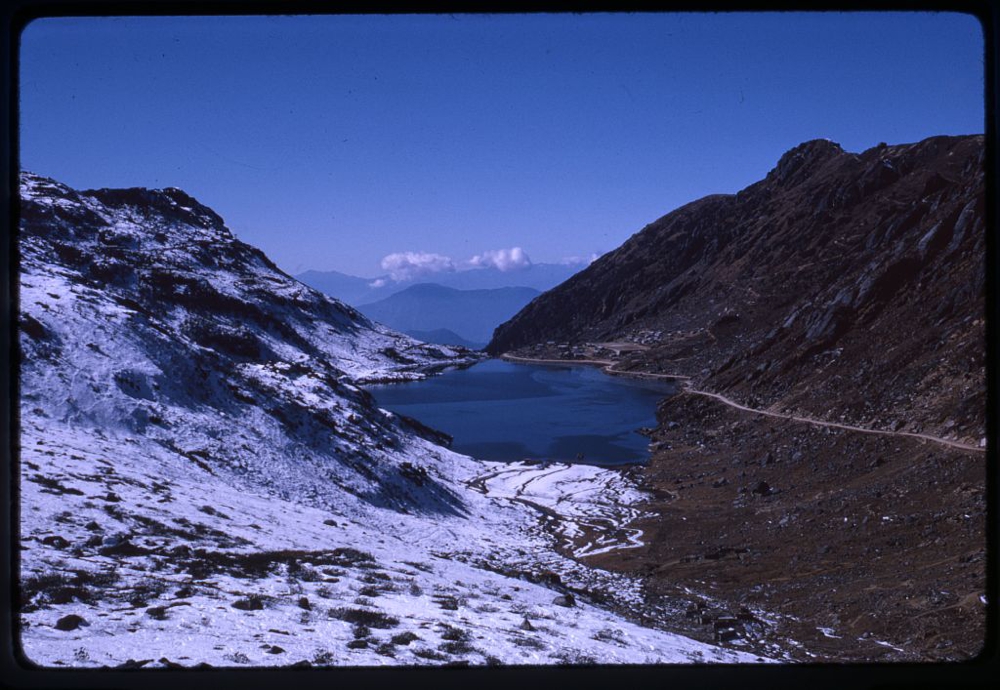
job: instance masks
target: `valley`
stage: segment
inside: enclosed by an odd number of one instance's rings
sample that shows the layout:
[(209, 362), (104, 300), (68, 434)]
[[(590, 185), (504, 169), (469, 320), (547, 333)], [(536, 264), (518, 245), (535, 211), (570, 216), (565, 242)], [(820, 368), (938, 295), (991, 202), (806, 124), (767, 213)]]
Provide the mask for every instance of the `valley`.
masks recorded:
[[(956, 661), (975, 657), (985, 635), (986, 454), (982, 138), (941, 137), (849, 155), (830, 141), (809, 141), (784, 155), (766, 179), (734, 195), (706, 197), (663, 217), (579, 273), (540, 295), (521, 290), (522, 309), (495, 330), (484, 354), (463, 346), (421, 342), (289, 277), (259, 251), (235, 238), (217, 214), (176, 188), (75, 190), (40, 175), (22, 174), (20, 251), (20, 646), (26, 658), (39, 666), (138, 667), (616, 664), (797, 661)], [(454, 289), (428, 289), (453, 301)]]
[(278, 666), (325, 666), (756, 662), (783, 657), (780, 646), (702, 642), (670, 631), (676, 608), (647, 611), (639, 578), (586, 566), (571, 551), (595, 553), (635, 547), (640, 537), (630, 527), (620, 539), (619, 522), (638, 515), (631, 506), (642, 494), (618, 471), (590, 466), (511, 466), (481, 461), (448, 450), (439, 431), (381, 408), (363, 387), (391, 381), (415, 381), (444, 369), (474, 365), (483, 355), (460, 348), (422, 343), (378, 324), (283, 274), (261, 252), (235, 239), (218, 215), (178, 189), (77, 190), (27, 172), (22, 177), (19, 295), (20, 391), (19, 399), (17, 644), (26, 662), (42, 667), (139, 668)]

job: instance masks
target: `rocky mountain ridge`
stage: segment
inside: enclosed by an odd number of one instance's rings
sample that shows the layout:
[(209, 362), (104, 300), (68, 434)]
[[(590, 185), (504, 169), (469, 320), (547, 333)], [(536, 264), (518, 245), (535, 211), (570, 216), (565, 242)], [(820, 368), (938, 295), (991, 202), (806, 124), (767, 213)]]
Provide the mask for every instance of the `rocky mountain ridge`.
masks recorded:
[(625, 340), (650, 346), (622, 361), (617, 368), (688, 375), (700, 387), (730, 395), (744, 404), (872, 427), (927, 431), (977, 444), (985, 435), (985, 289), (984, 152), (982, 136), (935, 137), (913, 144), (875, 147), (856, 155), (827, 140), (808, 141), (784, 154), (766, 178), (733, 195), (710, 195), (667, 214), (569, 280), (541, 296), (496, 331), (487, 351), (498, 354), (544, 343), (572, 343)]

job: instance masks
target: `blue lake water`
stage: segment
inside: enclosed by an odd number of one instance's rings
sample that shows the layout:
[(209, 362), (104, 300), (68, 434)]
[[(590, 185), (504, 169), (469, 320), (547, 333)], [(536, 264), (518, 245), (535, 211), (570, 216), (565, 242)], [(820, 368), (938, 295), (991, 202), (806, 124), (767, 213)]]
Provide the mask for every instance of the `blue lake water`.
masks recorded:
[(609, 376), (590, 366), (516, 364), (500, 360), (488, 360), (466, 369), (454, 370), (421, 381), (368, 386), (381, 407), (416, 419), (454, 437), (452, 450), (486, 460), (514, 461), (526, 459), (609, 464), (644, 462), (648, 457), (648, 439), (636, 433), (637, 428), (654, 426), (657, 401), (677, 391), (673, 383)]

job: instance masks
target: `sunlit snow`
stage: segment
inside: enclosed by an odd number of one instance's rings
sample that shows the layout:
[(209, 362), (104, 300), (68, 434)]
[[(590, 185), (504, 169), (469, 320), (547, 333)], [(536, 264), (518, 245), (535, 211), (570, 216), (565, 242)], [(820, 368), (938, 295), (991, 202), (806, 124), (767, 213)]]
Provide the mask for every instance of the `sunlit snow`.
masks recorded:
[(358, 382), (416, 379), (440, 367), (476, 361), (470, 352), (424, 344), (385, 328), (279, 272), (263, 255), (235, 239), (215, 214), (177, 190), (77, 193), (48, 179), (22, 175), (20, 439), (21, 640), (26, 657), (40, 666), (183, 666), (444, 664), (661, 663), (760, 661), (759, 657), (635, 624), (622, 614), (643, 606), (641, 582), (586, 566), (558, 549), (582, 556), (635, 546), (643, 535), (626, 524), (641, 513), (642, 494), (618, 471), (587, 466), (486, 463), (458, 455), (421, 437), (419, 428), (379, 409)]

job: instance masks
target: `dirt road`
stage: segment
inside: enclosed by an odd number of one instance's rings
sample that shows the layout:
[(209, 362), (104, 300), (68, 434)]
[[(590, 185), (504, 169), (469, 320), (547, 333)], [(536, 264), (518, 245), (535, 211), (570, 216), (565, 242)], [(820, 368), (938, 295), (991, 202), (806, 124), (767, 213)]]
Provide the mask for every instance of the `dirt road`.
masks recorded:
[[(915, 438), (962, 450), (976, 452), (985, 452), (986, 448), (926, 434), (901, 431), (879, 430), (781, 413), (745, 406), (720, 394), (697, 389), (686, 383), (680, 392), (708, 397), (734, 408), (750, 413), (799, 422), (823, 427), (834, 428), (868, 434)], [(607, 360), (579, 360), (535, 359), (504, 354), (502, 358), (512, 361), (530, 363), (587, 364), (602, 366), (604, 372), (613, 375), (660, 379), (690, 381), (688, 376), (672, 374), (660, 374), (645, 372), (619, 371), (614, 368), (615, 361)]]

